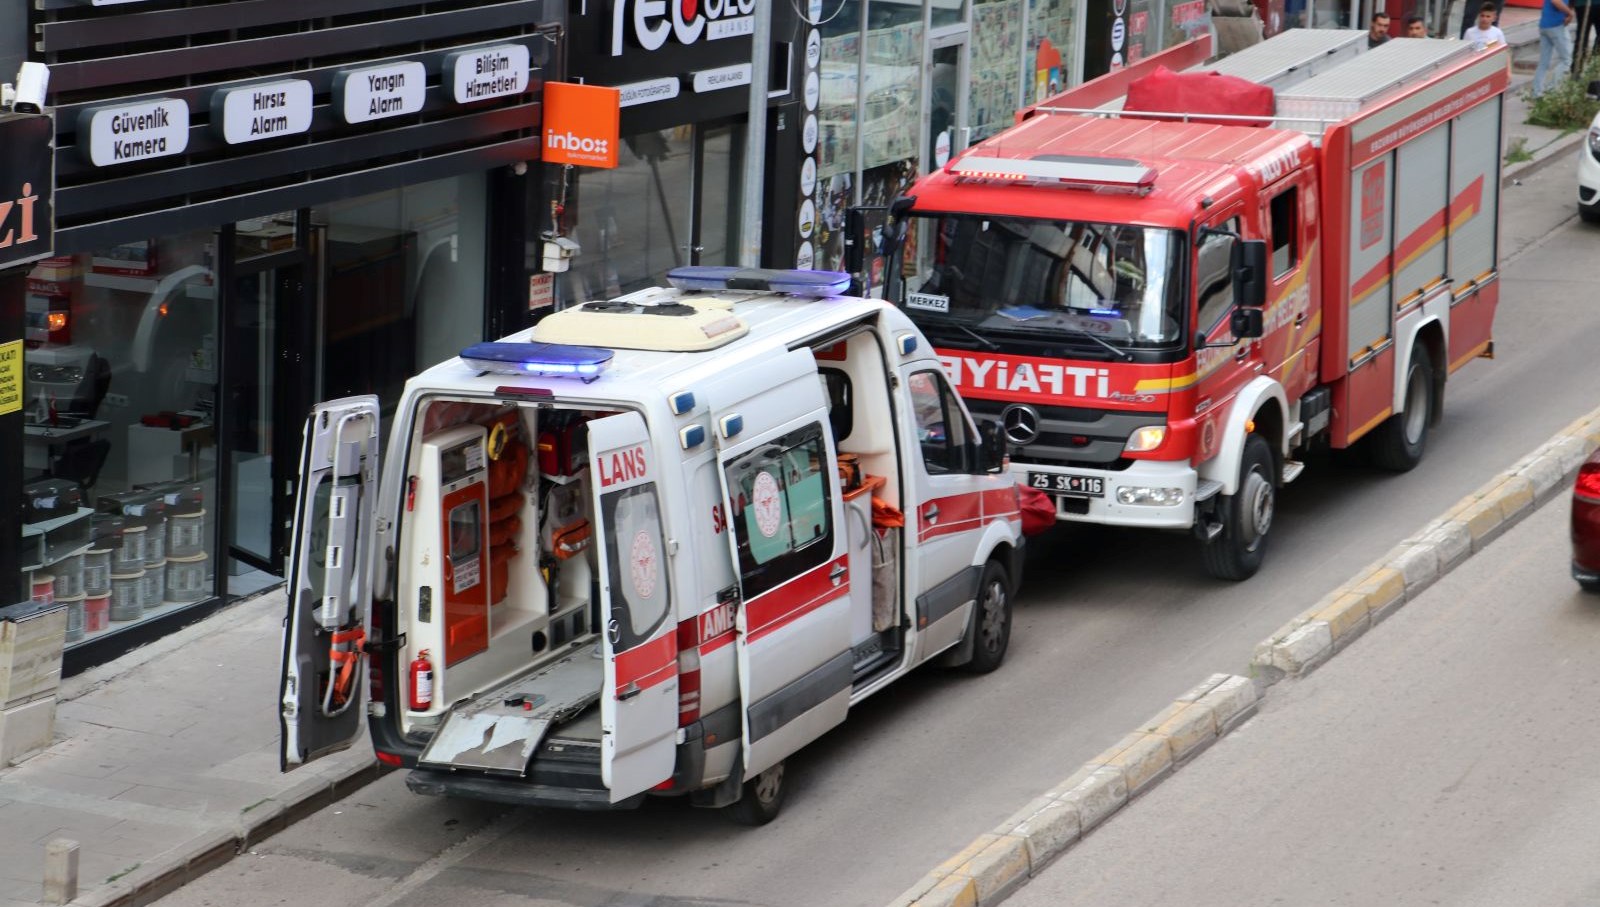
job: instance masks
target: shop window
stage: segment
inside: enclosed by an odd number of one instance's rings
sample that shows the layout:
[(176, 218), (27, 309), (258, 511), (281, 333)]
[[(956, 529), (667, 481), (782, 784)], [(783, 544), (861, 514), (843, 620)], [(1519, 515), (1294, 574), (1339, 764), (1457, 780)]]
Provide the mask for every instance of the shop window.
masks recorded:
[(570, 301), (608, 298), (648, 287), (666, 285), (666, 272), (688, 262), (693, 174), (693, 126), (683, 126), (625, 135), (616, 169), (585, 171), (576, 183), (576, 210), (572, 222), (581, 251), (565, 281)]
[(737, 548), (743, 592), (746, 599), (757, 596), (826, 562), (832, 550), (831, 500), (829, 471), (832, 467), (820, 422), (782, 436), (732, 460), (725, 468), (731, 502), (731, 523)]
[(930, 370), (917, 372), (910, 376), (909, 385), (919, 445), (925, 467), (933, 475), (976, 472), (977, 454), (973, 433), (960, 403), (939, 372)]
[(23, 352), (23, 448), (20, 466), (24, 489), (20, 561), (34, 596), (68, 604), (68, 646), (78, 645), (209, 598), (214, 592), (215, 435), (217, 296), (212, 267), (213, 233), (198, 232), (129, 242), (88, 253), (62, 255), (39, 262), (28, 275)]

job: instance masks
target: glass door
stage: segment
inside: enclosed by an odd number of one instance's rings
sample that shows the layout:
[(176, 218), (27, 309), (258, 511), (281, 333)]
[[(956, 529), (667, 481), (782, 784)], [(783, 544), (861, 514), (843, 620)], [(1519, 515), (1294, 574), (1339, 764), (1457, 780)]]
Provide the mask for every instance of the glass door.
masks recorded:
[(219, 233), (219, 247), (233, 253), (222, 257), (225, 271), (222, 342), (222, 432), (223, 542), (231, 560), (230, 575), (252, 568), (279, 577), (283, 572), (298, 462), (299, 429), (313, 400), (314, 357), (311, 353), (315, 322), (306, 283), (309, 218), (305, 210), (229, 225)]
[(739, 261), (740, 225), (743, 214), (742, 188), (746, 125), (740, 121), (697, 127), (695, 133), (693, 184), (695, 189), (692, 217), (691, 265), (737, 265)]
[(936, 39), (930, 55), (924, 94), (929, 100), (929, 111), (926, 119), (923, 166), (925, 173), (939, 169), (966, 146), (969, 134), (967, 118), (967, 92), (962, 88), (967, 85), (968, 51), (967, 34), (961, 33), (944, 39)]

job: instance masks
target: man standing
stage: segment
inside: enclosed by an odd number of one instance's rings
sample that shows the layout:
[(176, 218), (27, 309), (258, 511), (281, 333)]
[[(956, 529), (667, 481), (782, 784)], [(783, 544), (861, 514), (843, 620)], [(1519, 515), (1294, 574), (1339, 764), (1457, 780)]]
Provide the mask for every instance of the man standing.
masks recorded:
[(1567, 29), (1574, 17), (1570, 6), (1563, 0), (1544, 0), (1539, 26), (1540, 32), (1540, 55), (1533, 81), (1532, 95), (1536, 98), (1542, 96), (1546, 90), (1546, 79), (1549, 74), (1552, 53), (1558, 58), (1556, 81), (1562, 79), (1571, 68), (1572, 58), (1570, 36)]
[(1494, 22), (1497, 13), (1493, 0), (1485, 0), (1479, 10), (1476, 25), (1465, 32), (1462, 39), (1480, 49), (1506, 43), (1504, 32)]
[[(1465, 0), (1462, 5), (1462, 17), (1459, 32), (1460, 37), (1465, 38), (1465, 33), (1473, 25), (1480, 8), (1475, 6), (1472, 0)], [(1497, 25), (1500, 14), (1504, 4), (1502, 0), (1492, 0), (1494, 7), (1494, 17), (1491, 23)]]
[[(1386, 13), (1380, 11), (1373, 14), (1370, 25), (1367, 41), (1369, 49), (1374, 48), (1390, 40), (1389, 32), (1390, 18)], [(1547, 4), (1551, 0), (1546, 0)]]
[(1422, 17), (1413, 15), (1406, 19), (1406, 38), (1424, 38), (1428, 37), (1426, 26)]

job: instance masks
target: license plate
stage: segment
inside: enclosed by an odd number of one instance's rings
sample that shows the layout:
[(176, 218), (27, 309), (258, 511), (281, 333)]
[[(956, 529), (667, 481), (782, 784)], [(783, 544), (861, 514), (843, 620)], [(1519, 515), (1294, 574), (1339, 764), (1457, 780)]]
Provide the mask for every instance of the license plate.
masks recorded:
[(1104, 497), (1104, 481), (1103, 477), (1065, 474), (1029, 472), (1029, 487), (1053, 493), (1082, 497)]

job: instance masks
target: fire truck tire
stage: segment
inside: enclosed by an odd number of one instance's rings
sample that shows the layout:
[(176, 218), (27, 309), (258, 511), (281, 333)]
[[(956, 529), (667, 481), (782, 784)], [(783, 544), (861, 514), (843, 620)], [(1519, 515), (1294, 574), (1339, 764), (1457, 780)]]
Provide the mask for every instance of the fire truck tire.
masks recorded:
[(767, 824), (776, 818), (781, 808), (785, 793), (784, 779), (785, 764), (781, 761), (742, 784), (741, 798), (726, 808), (730, 816), (740, 824), (753, 827)]
[(1403, 411), (1390, 416), (1373, 434), (1370, 443), (1370, 451), (1373, 462), (1382, 469), (1397, 472), (1409, 471), (1421, 462), (1425, 451), (1434, 397), (1432, 361), (1426, 348), (1420, 344), (1414, 347), (1407, 373)]
[(997, 561), (991, 560), (985, 564), (981, 574), (973, 616), (974, 639), (971, 659), (960, 667), (969, 673), (984, 674), (994, 671), (1003, 662), (1008, 646), (1012, 620), (1013, 594), (1008, 572)]
[(1202, 551), (1207, 571), (1216, 578), (1235, 581), (1247, 579), (1255, 574), (1263, 562), (1275, 509), (1276, 487), (1273, 478), (1273, 458), (1270, 446), (1262, 436), (1251, 434), (1244, 445), (1237, 493), (1224, 498), (1218, 507), (1223, 525), (1222, 531), (1203, 545)]

